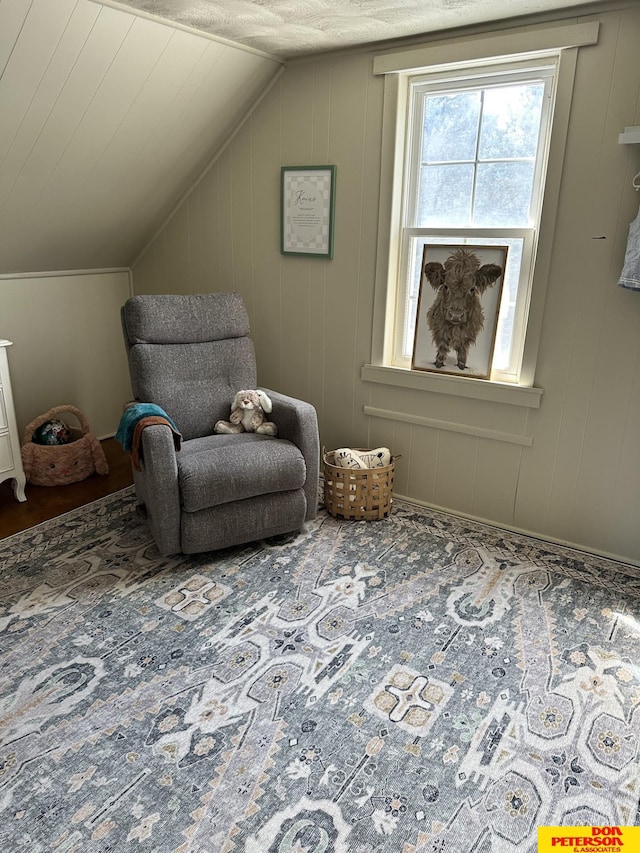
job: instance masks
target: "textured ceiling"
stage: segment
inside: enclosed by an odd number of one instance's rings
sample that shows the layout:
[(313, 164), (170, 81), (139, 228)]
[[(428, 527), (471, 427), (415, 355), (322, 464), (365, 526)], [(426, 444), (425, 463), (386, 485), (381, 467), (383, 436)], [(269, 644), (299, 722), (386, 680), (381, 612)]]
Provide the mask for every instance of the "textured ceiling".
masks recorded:
[(122, 0), (121, 5), (285, 58), (427, 33), (469, 25), (506, 19), (538, 13), (590, 5), (584, 0)]

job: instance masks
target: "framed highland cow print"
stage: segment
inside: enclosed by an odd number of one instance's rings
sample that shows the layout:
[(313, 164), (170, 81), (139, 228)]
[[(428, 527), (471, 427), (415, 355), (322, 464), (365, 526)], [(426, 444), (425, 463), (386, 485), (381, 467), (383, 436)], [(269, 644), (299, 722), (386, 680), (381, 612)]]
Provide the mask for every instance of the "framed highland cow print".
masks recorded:
[(420, 284), (412, 362), (412, 369), (430, 371), (464, 377), (487, 379), (490, 375), (508, 249), (502, 246), (454, 245), (424, 245), (420, 272)]

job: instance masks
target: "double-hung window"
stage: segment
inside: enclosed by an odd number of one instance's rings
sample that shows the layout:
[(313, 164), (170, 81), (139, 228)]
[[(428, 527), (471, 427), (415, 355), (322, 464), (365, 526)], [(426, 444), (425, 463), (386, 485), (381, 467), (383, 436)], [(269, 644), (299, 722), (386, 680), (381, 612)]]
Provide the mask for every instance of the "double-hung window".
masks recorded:
[(491, 67), (455, 73), (420, 76), (410, 79), (407, 144), (404, 183), (405, 193), (400, 238), (400, 267), (397, 300), (394, 362), (400, 366), (411, 364), (422, 255), (425, 244), (505, 246), (508, 250), (491, 372), (491, 378), (515, 382), (520, 361), (539, 220), (555, 79), (555, 63), (547, 61), (509, 67)]
[[(384, 156), (372, 366), (387, 368), (411, 368), (424, 245), (463, 245), (507, 248), (490, 377), (494, 382), (532, 386), (560, 179), (578, 46), (597, 42), (597, 23), (490, 37), (483, 52), (483, 41), (427, 46), (402, 54), (380, 55), (374, 64), (375, 73), (388, 75), (385, 90)], [(540, 236), (545, 220), (547, 239), (540, 259)], [(365, 378), (385, 381), (382, 377), (365, 366)], [(435, 389), (427, 376), (419, 381)]]

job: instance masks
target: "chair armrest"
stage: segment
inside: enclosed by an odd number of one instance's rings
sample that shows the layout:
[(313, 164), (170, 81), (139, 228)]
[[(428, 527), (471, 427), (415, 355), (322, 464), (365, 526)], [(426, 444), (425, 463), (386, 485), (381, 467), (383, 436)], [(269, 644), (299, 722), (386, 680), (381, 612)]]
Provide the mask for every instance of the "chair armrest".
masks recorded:
[(316, 517), (318, 505), (319, 465), (320, 453), (318, 426), (316, 410), (311, 404), (268, 389), (261, 389), (267, 393), (274, 405), (269, 417), (278, 427), (278, 437), (290, 441), (300, 449), (305, 460), (307, 475), (304, 489), (307, 502), (307, 512), (305, 520), (310, 520)]
[(147, 514), (147, 520), (159, 550), (164, 557), (181, 551), (180, 518), (181, 513), (176, 453), (172, 431), (168, 425), (151, 425), (142, 430), (142, 470), (135, 473), (136, 485), (143, 496)]

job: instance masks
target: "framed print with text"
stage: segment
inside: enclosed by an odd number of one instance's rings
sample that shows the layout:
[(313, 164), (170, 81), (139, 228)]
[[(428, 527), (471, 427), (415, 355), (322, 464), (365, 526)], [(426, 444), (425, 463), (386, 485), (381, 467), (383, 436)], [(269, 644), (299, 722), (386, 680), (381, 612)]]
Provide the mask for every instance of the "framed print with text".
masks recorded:
[(328, 258), (333, 258), (333, 241), (335, 178), (336, 166), (292, 166), (281, 168), (281, 253), (287, 255), (304, 255)]

